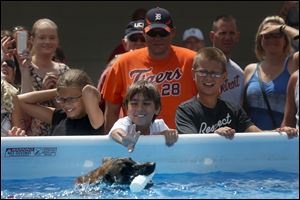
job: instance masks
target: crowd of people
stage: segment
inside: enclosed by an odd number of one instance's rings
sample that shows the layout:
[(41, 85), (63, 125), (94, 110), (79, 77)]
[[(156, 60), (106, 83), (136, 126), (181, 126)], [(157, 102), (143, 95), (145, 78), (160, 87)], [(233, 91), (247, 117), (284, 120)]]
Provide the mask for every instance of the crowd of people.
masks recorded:
[[(126, 27), (121, 42), (122, 51), (115, 51), (99, 77), (98, 87), (94, 86), (88, 74), (74, 66), (68, 66), (59, 42), (57, 25), (50, 19), (39, 19), (34, 23), (31, 31), (19, 25), (11, 30), (1, 30), (1, 136), (40, 136), (63, 135), (109, 135), (112, 139), (128, 148), (132, 152), (140, 135), (164, 135), (168, 146), (175, 144), (180, 134), (199, 134), (216, 133), (232, 140), (236, 132), (260, 132), (266, 130), (286, 132), (289, 138), (298, 136), (299, 120), (299, 53), (293, 44), (299, 41), (299, 30), (288, 24), (279, 16), (266, 16), (258, 27), (255, 43), (255, 51), (258, 61), (247, 65), (244, 69), (231, 59), (232, 50), (239, 41), (240, 35), (235, 17), (228, 15), (218, 15), (212, 23), (212, 29), (207, 33), (213, 47), (206, 47), (204, 35), (200, 29), (193, 27), (183, 31), (183, 46), (172, 45), (176, 32), (175, 23), (168, 9), (157, 7), (147, 10), (139, 10), (139, 18), (133, 18)], [(18, 45), (17, 35), (19, 31), (26, 31), (28, 36), (27, 49), (20, 53), (15, 49)]]

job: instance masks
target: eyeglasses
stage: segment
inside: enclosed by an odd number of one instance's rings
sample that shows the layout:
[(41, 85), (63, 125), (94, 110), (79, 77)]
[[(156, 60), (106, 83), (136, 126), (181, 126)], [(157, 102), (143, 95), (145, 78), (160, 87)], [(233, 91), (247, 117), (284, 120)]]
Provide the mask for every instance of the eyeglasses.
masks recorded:
[(222, 77), (222, 76), (224, 72), (209, 72), (205, 70), (194, 70), (193, 68), (193, 70), (198, 76), (203, 77), (207, 77), (209, 75), (213, 78), (218, 78)]
[(141, 34), (133, 34), (129, 36), (128, 39), (129, 40), (132, 42), (137, 42), (139, 39), (141, 42), (145, 42), (145, 39), (143, 35)]
[(62, 103), (66, 103), (70, 104), (75, 103), (78, 99), (82, 97), (82, 95), (81, 95), (77, 97), (69, 97), (65, 98), (57, 96), (55, 99), (57, 103), (62, 104)]
[(147, 35), (151, 37), (156, 37), (158, 35), (161, 37), (166, 37), (170, 35), (170, 33), (164, 30), (157, 31), (156, 29), (156, 31), (152, 30), (150, 31), (149, 32), (148, 30)]
[(273, 38), (277, 39), (281, 38), (285, 35), (282, 33), (268, 33), (270, 34), (265, 34), (261, 36), (265, 39), (267, 39)]

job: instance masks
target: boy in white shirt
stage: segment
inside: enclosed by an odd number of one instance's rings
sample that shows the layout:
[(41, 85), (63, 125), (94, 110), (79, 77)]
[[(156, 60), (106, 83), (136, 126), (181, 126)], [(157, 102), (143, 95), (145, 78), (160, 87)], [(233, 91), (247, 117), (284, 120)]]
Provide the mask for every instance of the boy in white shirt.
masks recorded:
[(160, 94), (155, 86), (144, 79), (135, 83), (130, 86), (127, 92), (126, 97), (124, 102), (127, 113), (128, 116), (121, 118), (117, 121), (115, 123), (109, 133), (110, 137), (111, 137), (117, 142), (127, 147), (129, 152), (132, 152), (137, 141), (140, 135), (164, 135), (166, 140), (166, 145), (171, 146), (177, 141), (178, 137), (177, 131), (174, 129), (169, 129), (165, 123), (163, 119), (155, 119), (159, 113), (161, 109), (161, 101)]

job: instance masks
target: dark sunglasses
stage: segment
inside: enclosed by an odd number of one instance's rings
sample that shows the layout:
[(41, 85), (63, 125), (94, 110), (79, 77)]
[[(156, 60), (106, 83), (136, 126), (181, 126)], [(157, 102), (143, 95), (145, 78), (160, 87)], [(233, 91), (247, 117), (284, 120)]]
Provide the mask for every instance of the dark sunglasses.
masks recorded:
[(132, 35), (131, 35), (127, 38), (132, 42), (137, 42), (139, 39), (141, 42), (145, 42), (145, 39), (143, 35), (141, 34), (134, 34)]
[(14, 69), (16, 66), (15, 62), (12, 60), (5, 60), (6, 64), (10, 67)]
[(156, 37), (158, 35), (161, 37), (165, 37), (170, 35), (170, 33), (164, 30), (159, 31), (155, 30), (157, 31), (154, 30), (150, 30), (152, 31), (148, 31), (147, 34), (148, 36), (152, 37)]

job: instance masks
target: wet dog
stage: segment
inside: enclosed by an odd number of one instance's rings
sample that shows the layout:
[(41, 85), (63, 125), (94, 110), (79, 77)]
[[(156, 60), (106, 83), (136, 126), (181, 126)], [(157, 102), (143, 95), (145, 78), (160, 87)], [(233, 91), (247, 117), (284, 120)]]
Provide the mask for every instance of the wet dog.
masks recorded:
[(130, 158), (115, 158), (107, 157), (102, 160), (102, 166), (101, 166), (85, 175), (81, 176), (76, 179), (77, 184), (87, 183), (91, 184), (99, 182), (104, 182), (110, 184), (116, 183), (117, 184), (130, 184), (135, 177), (139, 175), (149, 175), (154, 172), (155, 168), (155, 162), (147, 162), (139, 164)]

